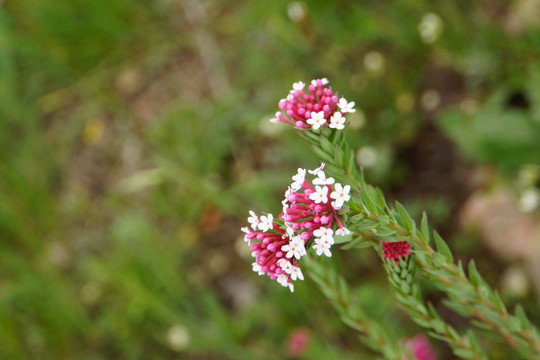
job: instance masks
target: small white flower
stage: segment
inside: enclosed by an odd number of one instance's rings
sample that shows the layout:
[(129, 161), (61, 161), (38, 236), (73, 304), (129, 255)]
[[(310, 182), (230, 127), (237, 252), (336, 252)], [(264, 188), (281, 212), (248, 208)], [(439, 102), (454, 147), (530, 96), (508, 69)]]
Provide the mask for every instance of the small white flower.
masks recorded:
[(432, 13), (428, 13), (423, 16), (418, 26), (418, 30), (422, 39), (425, 43), (429, 44), (433, 43), (439, 38), (443, 31), (443, 22), (441, 18), (436, 14)]
[(317, 178), (316, 178), (311, 182), (315, 185), (329, 185), (334, 184), (335, 180), (334, 178), (330, 177), (326, 178), (324, 171), (323, 172), (322, 170), (317, 173)]
[(330, 195), (331, 198), (335, 200), (331, 203), (336, 209), (336, 206), (340, 208), (342, 207), (344, 203), (350, 199), (350, 194), (349, 196), (350, 189), (350, 185), (346, 185), (343, 187), (340, 183), (336, 183), (334, 186), (334, 190)]
[(322, 163), (321, 166), (313, 170), (308, 170), (309, 173), (313, 175), (315, 175), (319, 172), (323, 170), (325, 166), (325, 163)]
[(257, 228), (258, 222), (259, 224), (259, 219), (255, 213), (251, 210), (249, 211), (250, 217), (248, 217), (247, 222), (251, 224), (251, 228), (254, 230), (258, 229)]
[(282, 246), (281, 250), (285, 252), (286, 252), (286, 257), (288, 258), (292, 258), (293, 256), (297, 259), (299, 259), (306, 254), (304, 243), (300, 236), (294, 236), (288, 244)]
[(301, 81), (293, 83), (293, 91), (292, 89), (293, 93), (295, 91), (303, 90), (305, 86), (305, 83)]
[(333, 236), (334, 232), (331, 228), (327, 228), (321, 227), (313, 232), (313, 234), (316, 238), (315, 242), (327, 242), (331, 245), (335, 244), (334, 243), (334, 239)]
[(284, 233), (283, 238), (288, 236), (288, 237), (292, 239), (294, 236), (294, 230), (289, 224), (285, 223), (286, 229), (286, 236)]
[(357, 151), (356, 158), (357, 162), (362, 166), (367, 167), (373, 167), (377, 163), (379, 155), (376, 149), (370, 146), (364, 146)]
[(346, 228), (340, 228), (336, 230), (335, 235), (341, 236), (345, 236), (351, 233), (350, 232), (347, 228)]
[[(329, 82), (327, 78), (323, 78), (321, 79), (320, 80), (323, 86), (328, 84)], [(315, 86), (317, 86), (317, 80), (319, 80), (319, 79), (315, 79), (311, 81), (311, 84)]]
[(354, 109), (355, 103), (356, 102), (349, 102), (344, 98), (340, 98), (338, 104), (337, 104), (341, 111), (341, 112), (346, 113), (352, 113), (356, 112), (356, 109)]
[(264, 232), (266, 232), (269, 230), (273, 229), (273, 215), (271, 214), (266, 215), (268, 216), (262, 216), (260, 217), (260, 221), (258, 224), (258, 229)]
[(290, 261), (286, 260), (287, 259), (281, 258), (277, 263), (285, 273), (290, 274), (291, 274), (293, 266)]
[(530, 188), (523, 191), (520, 197), (518, 205), (521, 211), (526, 212), (531, 212), (538, 208), (540, 201), (540, 192), (534, 188)]
[(284, 195), (284, 200), (280, 203), (282, 203), (284, 209), (288, 208), (289, 207), (288, 202), (289, 204), (289, 195), (290, 195), (295, 191), (289, 186)]
[(270, 119), (270, 122), (275, 123), (279, 123), (280, 121), (279, 119), (281, 115), (281, 111), (280, 113), (279, 111), (275, 113), (275, 118)]
[(311, 118), (306, 121), (308, 124), (312, 125), (312, 129), (316, 130), (320, 128), (322, 125), (326, 123), (326, 119), (324, 117), (324, 111), (321, 111), (317, 112), (311, 112)]
[(331, 244), (326, 241), (318, 239), (315, 239), (313, 247), (316, 251), (316, 255), (320, 256), (324, 253), (327, 257), (331, 257), (332, 255), (330, 250), (331, 246)]
[(297, 279), (304, 280), (304, 278), (303, 274), (301, 270), (298, 266), (291, 266), (291, 272), (289, 273), (292, 281)]
[(341, 112), (337, 112), (330, 118), (330, 122), (329, 126), (330, 128), (334, 128), (338, 130), (341, 130), (345, 128), (345, 124), (346, 118), (342, 116)]
[(248, 238), (248, 234), (251, 232), (249, 228), (246, 226), (241, 228), (242, 232), (243, 232), (247, 235), (244, 236), (244, 241), (248, 243), (250, 245), (251, 245), (250, 243), (250, 239)]
[(294, 286), (291, 281), (288, 285), (289, 289), (291, 292), (292, 293), (294, 293)]
[(317, 185), (315, 188), (315, 192), (311, 193), (308, 197), (316, 203), (316, 204), (323, 203), (327, 203), (328, 199), (328, 188), (325, 186), (322, 187)]
[(253, 262), (255, 263), (252, 263), (252, 268), (254, 272), (257, 272), (259, 276), (264, 275), (264, 271), (263, 273), (262, 268), (257, 262)]
[(383, 55), (376, 51), (370, 51), (364, 56), (363, 61), (364, 66), (368, 72), (374, 75), (381, 75), (385, 70), (385, 65), (386, 61)]
[(278, 283), (285, 287), (288, 286), (288, 275), (284, 274), (279, 274), (281, 275), (278, 275), (277, 279), (276, 279)]
[(301, 168), (298, 168), (298, 170), (297, 174), (292, 177), (293, 182), (290, 187), (291, 187), (291, 189), (295, 191), (301, 188), (304, 182), (306, 173), (306, 170)]

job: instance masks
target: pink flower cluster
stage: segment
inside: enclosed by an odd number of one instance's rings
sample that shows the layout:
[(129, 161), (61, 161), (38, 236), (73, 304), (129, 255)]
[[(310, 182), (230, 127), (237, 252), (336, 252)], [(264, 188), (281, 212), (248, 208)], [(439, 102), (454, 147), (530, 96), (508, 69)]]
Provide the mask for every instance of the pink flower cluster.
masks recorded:
[(411, 252), (411, 246), (405, 241), (400, 241), (398, 242), (383, 242), (382, 246), (383, 254), (383, 258), (392, 260), (398, 264), (400, 259), (409, 256)]
[(276, 117), (270, 120), (273, 122), (282, 122), (290, 124), (302, 129), (318, 129), (322, 126), (326, 126), (332, 128), (340, 130), (344, 128), (346, 120), (343, 114), (355, 112), (354, 106), (355, 102), (349, 102), (344, 98), (340, 98), (327, 86), (329, 82), (326, 78), (312, 80), (308, 88), (308, 93), (304, 91), (306, 84), (300, 81), (293, 84), (293, 88), (285, 99), (280, 100), (279, 105), (280, 111), (276, 113)]
[[(330, 177), (326, 177), (322, 166), (315, 170), (298, 169), (298, 173), (293, 176), (293, 182), (286, 191), (283, 203), (283, 211), (278, 220), (274, 218), (272, 214), (258, 217), (252, 210), (248, 219), (250, 225), (241, 229), (245, 234), (244, 240), (249, 243), (254, 257), (253, 270), (261, 275), (267, 274), (272, 280), (276, 280), (283, 286), (287, 286), (294, 292), (292, 281), (299, 279), (303, 281), (303, 275), (298, 263), (301, 257), (306, 256), (308, 248), (313, 248), (318, 256), (325, 255), (332, 256), (330, 249), (334, 242), (334, 235), (345, 235), (349, 233), (339, 216), (338, 212), (350, 198), (350, 185), (343, 186)], [(311, 183), (306, 178), (306, 171), (315, 176)], [(256, 243), (250, 244), (253, 239)]]

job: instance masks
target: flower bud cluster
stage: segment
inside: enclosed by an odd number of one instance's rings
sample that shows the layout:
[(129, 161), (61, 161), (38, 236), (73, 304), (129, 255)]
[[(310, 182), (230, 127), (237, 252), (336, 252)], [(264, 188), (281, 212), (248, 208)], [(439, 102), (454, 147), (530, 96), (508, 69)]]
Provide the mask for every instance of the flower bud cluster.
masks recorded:
[(305, 93), (306, 84), (300, 81), (293, 84), (293, 88), (285, 99), (280, 100), (279, 105), (280, 111), (277, 112), (275, 118), (271, 119), (272, 122), (282, 122), (290, 124), (302, 129), (312, 129), (316, 130), (323, 126), (329, 127), (339, 130), (344, 129), (346, 120), (343, 114), (355, 112), (354, 106), (355, 102), (349, 102), (344, 98), (340, 98), (327, 86), (329, 82), (326, 78), (312, 80)]
[(405, 258), (411, 254), (411, 246), (405, 241), (399, 241), (397, 242), (383, 242), (382, 246), (383, 256), (384, 259), (389, 259), (393, 261), (398, 264), (400, 259)]

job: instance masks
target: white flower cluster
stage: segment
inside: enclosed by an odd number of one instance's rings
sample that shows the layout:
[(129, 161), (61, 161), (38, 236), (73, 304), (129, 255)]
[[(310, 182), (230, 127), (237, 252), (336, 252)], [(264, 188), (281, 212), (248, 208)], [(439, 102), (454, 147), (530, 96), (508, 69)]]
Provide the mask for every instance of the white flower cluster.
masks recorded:
[[(341, 110), (336, 112), (330, 117), (328, 127), (340, 130), (345, 128), (346, 119), (343, 115), (343, 113), (353, 113), (357, 111), (354, 108), (355, 102), (349, 102), (344, 98), (340, 98), (340, 99), (337, 105)], [(317, 130), (327, 122), (327, 119), (325, 119), (325, 111), (320, 111), (318, 112), (312, 112), (310, 119), (307, 120), (306, 123), (312, 126), (312, 129)]]
[[(331, 227), (332, 222), (337, 216), (336, 211), (341, 209), (346, 202), (350, 200), (350, 185), (343, 185), (335, 182), (334, 178), (326, 176), (325, 172), (323, 171), (325, 164), (323, 164), (315, 170), (307, 170), (300, 167), (297, 172), (292, 178), (293, 182), (289, 187), (282, 202), (283, 206), (283, 212), (286, 216), (286, 226), (292, 231), (295, 221), (303, 221), (303, 215), (296, 215), (293, 210), (288, 210), (292, 204), (296, 202), (296, 194), (300, 189), (309, 190), (308, 198), (312, 204), (319, 206), (322, 210), (317, 216), (320, 222), (321, 216), (325, 218), (324, 223), (320, 223), (318, 228), (313, 231), (313, 246), (318, 256), (325, 255), (331, 257), (330, 247), (334, 244), (334, 235), (344, 236), (351, 232), (340, 224), (340, 227), (334, 232)], [(314, 175), (314, 179), (310, 183), (306, 181), (306, 173)], [(282, 251), (291, 251), (288, 246), (283, 246)], [(302, 238), (296, 236), (299, 242), (302, 242)]]

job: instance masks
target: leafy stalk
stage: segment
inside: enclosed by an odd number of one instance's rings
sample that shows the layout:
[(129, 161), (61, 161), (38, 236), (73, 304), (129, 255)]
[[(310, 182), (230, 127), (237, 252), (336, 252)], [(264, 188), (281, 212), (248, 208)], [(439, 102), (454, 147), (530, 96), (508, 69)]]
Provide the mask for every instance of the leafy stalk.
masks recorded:
[(464, 359), (479, 360), (486, 360), (487, 358), (483, 351), (477, 343), (472, 331), (465, 335), (461, 335), (450, 325), (445, 322), (438, 314), (433, 306), (429, 303), (426, 304), (422, 297), (417, 279), (415, 277), (415, 264), (414, 255), (400, 260), (398, 264), (391, 260), (383, 260), (384, 266), (387, 272), (389, 281), (399, 302), (414, 322), (423, 327), (432, 330), (430, 335), (446, 342), (452, 347), (453, 351), (456, 356)]
[[(387, 204), (381, 191), (365, 183), (363, 177), (356, 169), (354, 154), (345, 140), (342, 132), (324, 128), (318, 133), (307, 131), (300, 131), (300, 135), (308, 141), (317, 155), (328, 164), (326, 170), (332, 175), (354, 184), (358, 184), (357, 195), (358, 202), (350, 201), (350, 226), (353, 231), (370, 231), (375, 241), (407, 241), (414, 246), (416, 261), (423, 275), (448, 296), (446, 305), (461, 315), (476, 318), (474, 324), (499, 335), (499, 339), (505, 342), (524, 358), (540, 358), (540, 338), (537, 330), (519, 306), (514, 315), (510, 314), (498, 294), (482, 279), (473, 262), (469, 266), (469, 274), (466, 275), (461, 263), (454, 264), (452, 253), (445, 241), (435, 232), (433, 238), (437, 250), (430, 246), (429, 227), (424, 213), (419, 230), (406, 210), (401, 204), (397, 203), (394, 210)], [(352, 242), (349, 247), (365, 245), (358, 239)]]
[(303, 264), (307, 269), (311, 277), (319, 286), (323, 293), (334, 307), (345, 324), (359, 332), (361, 341), (369, 348), (383, 355), (385, 359), (394, 360), (400, 360), (404, 359), (403, 349), (398, 344), (398, 342), (392, 340), (385, 330), (380, 324), (366, 316), (365, 312), (351, 293), (345, 280), (337, 274), (335, 270), (322, 265), (317, 261), (311, 258), (306, 257)]

